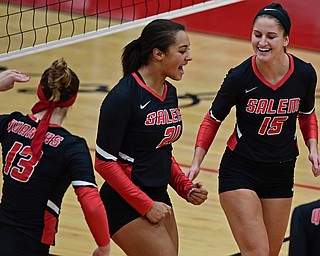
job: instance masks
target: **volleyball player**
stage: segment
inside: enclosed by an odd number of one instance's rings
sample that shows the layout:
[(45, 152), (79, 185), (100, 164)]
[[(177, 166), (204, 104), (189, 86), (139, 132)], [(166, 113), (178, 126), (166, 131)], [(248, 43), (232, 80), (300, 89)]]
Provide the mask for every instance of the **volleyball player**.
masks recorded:
[[(2, 147), (3, 175), (4, 180), (0, 208), (0, 255), (17, 255), (30, 256), (49, 255), (50, 246), (55, 244), (55, 235), (57, 231), (59, 214), (63, 197), (68, 187), (72, 184), (85, 216), (88, 225), (98, 246), (92, 255), (97, 256), (108, 256), (110, 251), (110, 240), (106, 213), (97, 188), (94, 175), (91, 157), (85, 140), (68, 132), (61, 125), (69, 109), (76, 100), (79, 87), (79, 81), (77, 76), (62, 58), (52, 63), (51, 67), (45, 70), (39, 83), (37, 93), (39, 100), (32, 108), (32, 114), (24, 115), (19, 112), (0, 115), (0, 140)], [(13, 87), (14, 83), (28, 81), (30, 77), (14, 70), (9, 70), (0, 74), (0, 91), (4, 91)]]
[(289, 252), (288, 256), (316, 256), (320, 255), (320, 199), (311, 202), (300, 205), (294, 208), (291, 219), (290, 229)]
[(174, 213), (167, 189), (169, 184), (176, 190), (178, 194), (189, 202), (196, 205), (203, 203), (207, 197), (207, 190), (199, 183), (194, 184), (186, 177), (172, 155), (172, 144), (180, 137), (182, 130), (182, 120), (179, 108), (176, 89), (166, 78), (174, 80), (181, 80), (184, 73), (184, 68), (192, 59), (189, 48), (190, 42), (184, 26), (169, 20), (158, 19), (149, 23), (143, 30), (140, 37), (125, 46), (122, 56), (122, 64), (124, 76), (106, 97), (101, 105), (97, 138), (95, 168), (106, 181), (101, 188), (100, 193), (108, 214), (111, 237), (122, 249), (127, 255), (136, 256), (174, 256), (178, 255), (178, 233)]
[(200, 171), (200, 166), (222, 122), (228, 115), (232, 107), (236, 107), (236, 122), (234, 130), (229, 140), (220, 164), (219, 175), (219, 199), (242, 255), (251, 256), (275, 256), (279, 254), (287, 227), (289, 218), (293, 194), (294, 170), (298, 153), (296, 130), (296, 122), (298, 118), (305, 143), (309, 150), (309, 159), (312, 165), (312, 170), (315, 177), (320, 175), (318, 147), (318, 126), (315, 111), (315, 92), (317, 80), (316, 72), (312, 65), (287, 52), (291, 22), (288, 14), (279, 3), (272, 3), (259, 11), (254, 18), (251, 41), (254, 54), (239, 65), (228, 72), (219, 91), (203, 121), (198, 132), (194, 157), (187, 177), (194, 179)]

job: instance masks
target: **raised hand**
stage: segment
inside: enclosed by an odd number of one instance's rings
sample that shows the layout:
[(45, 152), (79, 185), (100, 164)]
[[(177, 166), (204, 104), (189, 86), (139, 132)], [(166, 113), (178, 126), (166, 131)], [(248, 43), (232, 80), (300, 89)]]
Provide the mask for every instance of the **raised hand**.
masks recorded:
[(26, 82), (30, 80), (30, 77), (27, 75), (20, 72), (16, 70), (7, 70), (5, 71), (0, 73), (0, 91), (6, 91), (13, 88), (15, 82)]

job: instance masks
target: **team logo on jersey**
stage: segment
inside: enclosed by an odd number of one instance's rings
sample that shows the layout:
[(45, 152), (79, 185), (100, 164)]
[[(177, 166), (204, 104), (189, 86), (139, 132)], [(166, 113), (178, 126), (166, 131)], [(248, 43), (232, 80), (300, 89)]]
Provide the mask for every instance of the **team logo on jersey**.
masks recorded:
[(143, 104), (140, 104), (140, 108), (141, 110), (145, 108), (151, 101), (150, 99), (149, 101), (142, 105)]
[(245, 89), (245, 92), (246, 94), (258, 88), (258, 86), (248, 89)]

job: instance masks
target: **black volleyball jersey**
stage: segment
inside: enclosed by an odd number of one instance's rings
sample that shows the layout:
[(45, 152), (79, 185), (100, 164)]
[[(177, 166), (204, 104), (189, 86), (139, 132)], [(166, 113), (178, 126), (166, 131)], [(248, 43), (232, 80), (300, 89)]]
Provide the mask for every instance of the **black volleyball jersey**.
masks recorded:
[(37, 164), (31, 154), (30, 145), (39, 121), (33, 115), (25, 116), (17, 111), (9, 115), (0, 115), (0, 140), (2, 147), (3, 177), (4, 181), (2, 190), (3, 192), (0, 207), (0, 222), (13, 226), (22, 232), (42, 242), (52, 244), (48, 241), (54, 241), (54, 236), (57, 230), (58, 222), (62, 200), (65, 193), (70, 184), (75, 188), (81, 186), (85, 186), (96, 187), (91, 157), (89, 151), (88, 147), (84, 139), (73, 135), (59, 125), (50, 125), (46, 134), (42, 150), (42, 157)]
[(289, 55), (290, 63), (289, 71), (283, 79), (274, 85), (265, 80), (256, 68), (255, 55), (249, 58), (239, 65), (229, 71), (211, 107), (210, 112), (211, 117), (219, 121), (223, 121), (230, 111), (233, 106), (236, 106), (236, 125), (233, 133), (228, 141), (228, 145), (231, 150), (240, 155), (255, 161), (266, 162), (278, 162), (288, 160), (294, 158), (299, 154), (298, 150), (296, 132), (296, 122), (298, 113), (307, 114), (311, 114), (315, 108), (315, 91), (317, 79), (316, 73), (312, 65), (301, 60), (294, 56)]
[(169, 181), (171, 168), (172, 144), (175, 141), (181, 136), (182, 128), (182, 121), (178, 103), (176, 89), (173, 85), (166, 81), (164, 84), (164, 92), (162, 97), (154, 93), (143, 81), (140, 75), (136, 73), (125, 75), (114, 88), (108, 93), (101, 106), (96, 146), (96, 157), (105, 161), (117, 161), (131, 165), (131, 172), (130, 176), (133, 182), (138, 186), (159, 187), (167, 185)]

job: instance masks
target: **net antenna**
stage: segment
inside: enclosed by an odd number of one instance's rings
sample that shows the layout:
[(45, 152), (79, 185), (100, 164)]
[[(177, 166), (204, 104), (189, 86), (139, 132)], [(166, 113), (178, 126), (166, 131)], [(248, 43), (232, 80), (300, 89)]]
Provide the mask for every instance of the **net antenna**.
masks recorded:
[(211, 9), (234, 3), (244, 1), (242, 0), (0, 0), (0, 25), (2, 29), (0, 31), (0, 61), (8, 60), (76, 43), (139, 27), (144, 26), (154, 19), (172, 19)]

